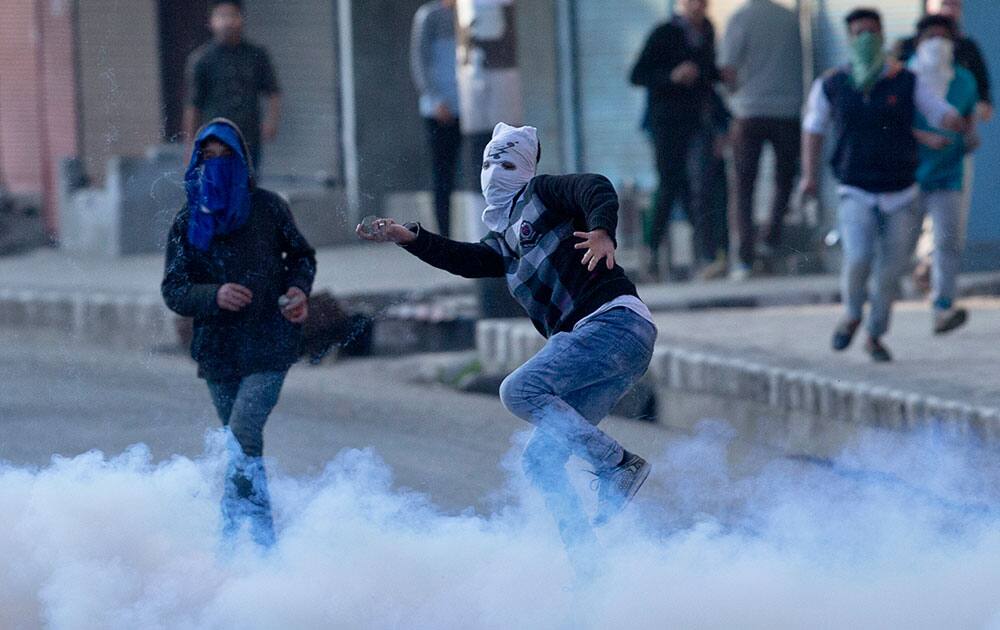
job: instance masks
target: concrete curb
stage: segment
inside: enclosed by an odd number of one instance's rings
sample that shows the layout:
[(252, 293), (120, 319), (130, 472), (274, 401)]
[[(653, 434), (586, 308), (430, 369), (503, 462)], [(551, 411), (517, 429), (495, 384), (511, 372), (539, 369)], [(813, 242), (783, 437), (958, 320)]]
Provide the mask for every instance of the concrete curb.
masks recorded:
[[(1000, 408), (976, 406), (901, 389), (893, 389), (859, 381), (840, 380), (808, 370), (790, 369), (660, 342), (656, 347), (648, 377), (656, 393), (658, 422), (683, 429), (691, 429), (696, 422), (715, 413), (736, 425), (745, 439), (764, 443), (790, 453), (824, 457), (834, 456), (860, 434), (872, 430), (911, 432), (932, 428), (950, 439), (979, 443), (1000, 443)], [(483, 320), (478, 323), (476, 333), (477, 355), (486, 375), (505, 376), (535, 354), (546, 342), (526, 320)]]
[[(133, 350), (183, 350), (177, 325), (182, 319), (167, 308), (158, 294), (117, 294), (81, 291), (12, 289), (0, 289), (0, 328), (43, 330), (65, 335), (67, 340)], [(474, 314), (468, 312), (475, 306), (472, 297), (464, 294), (452, 295), (446, 291), (422, 296), (397, 292), (343, 297), (341, 302), (351, 308), (382, 312), (376, 327), (375, 350), (382, 354), (404, 354), (444, 349), (464, 349), (473, 347)]]
[(93, 343), (119, 348), (143, 349), (147, 350), (178, 345), (178, 339), (174, 316), (157, 296), (126, 295), (80, 292), (18, 290), (0, 289), (0, 327), (61, 331), (74, 341)]
[(719, 355), (662, 345), (655, 350), (651, 368), (659, 390), (665, 395), (677, 391), (743, 401), (758, 406), (764, 406), (785, 414), (809, 416), (875, 428), (903, 431), (912, 431), (932, 427), (943, 429), (951, 437), (990, 441), (1000, 440), (1000, 408), (972, 406), (961, 402), (855, 381), (843, 381), (805, 370), (786, 369)]

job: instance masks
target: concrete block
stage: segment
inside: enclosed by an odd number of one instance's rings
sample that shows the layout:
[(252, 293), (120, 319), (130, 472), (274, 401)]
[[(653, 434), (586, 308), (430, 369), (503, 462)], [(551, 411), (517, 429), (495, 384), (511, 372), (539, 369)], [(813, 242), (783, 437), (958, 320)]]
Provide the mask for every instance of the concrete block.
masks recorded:
[(669, 384), (670, 389), (683, 390), (685, 387), (685, 370), (686, 366), (684, 351), (676, 350), (671, 353), (669, 375), (670, 379)]
[(777, 368), (770, 368), (767, 370), (768, 386), (768, 403), (771, 407), (785, 411), (789, 410), (788, 379), (788, 371)]
[(687, 384), (690, 391), (699, 392), (704, 392), (708, 390), (708, 380), (705, 367), (705, 355), (698, 353), (691, 353), (687, 358), (686, 364), (687, 374)]
[(657, 390), (669, 387), (670, 375), (670, 366), (671, 352), (669, 348), (663, 347), (656, 347), (654, 351), (649, 370), (652, 376), (654, 384)]
[(479, 320), (476, 325), (476, 344), (477, 358), (484, 372), (490, 374), (495, 373), (496, 357), (499, 332), (495, 322), (491, 320)]
[(768, 404), (770, 397), (769, 390), (769, 375), (766, 367), (758, 364), (748, 364), (741, 380), (741, 395), (754, 402), (760, 404)]

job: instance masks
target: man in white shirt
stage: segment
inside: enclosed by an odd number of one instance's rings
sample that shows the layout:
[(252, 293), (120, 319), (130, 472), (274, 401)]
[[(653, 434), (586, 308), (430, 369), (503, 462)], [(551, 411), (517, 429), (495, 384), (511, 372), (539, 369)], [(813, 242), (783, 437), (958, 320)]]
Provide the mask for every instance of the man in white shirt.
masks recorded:
[(891, 361), (891, 355), (880, 339), (887, 332), (900, 274), (905, 270), (918, 224), (916, 172), (919, 151), (913, 129), (918, 112), (936, 127), (963, 133), (968, 124), (955, 109), (908, 70), (886, 58), (880, 13), (871, 9), (856, 9), (846, 17), (851, 55), (850, 65), (832, 70), (816, 81), (809, 96), (804, 122), (802, 195), (815, 196), (818, 188), (819, 166), (825, 134), (830, 129), (836, 145), (831, 164), (839, 182), (838, 222), (843, 245), (842, 296), (846, 314), (833, 333), (832, 346), (837, 352), (847, 348), (861, 323), (869, 276), (876, 275), (871, 297), (865, 351), (877, 362)]

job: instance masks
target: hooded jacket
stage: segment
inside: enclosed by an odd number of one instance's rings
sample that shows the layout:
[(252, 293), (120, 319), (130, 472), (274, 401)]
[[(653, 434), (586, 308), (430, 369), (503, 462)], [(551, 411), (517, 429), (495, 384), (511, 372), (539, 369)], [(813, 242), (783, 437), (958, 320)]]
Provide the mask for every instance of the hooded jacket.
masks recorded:
[[(246, 157), (250, 181), (250, 215), (242, 226), (226, 235), (216, 235), (206, 251), (195, 248), (187, 238), (190, 213), (197, 210), (186, 203), (176, 216), (168, 237), (164, 278), (161, 285), (161, 292), (168, 307), (179, 315), (194, 318), (191, 355), (198, 364), (198, 376), (213, 381), (233, 381), (258, 372), (287, 370), (298, 358), (302, 327), (286, 320), (279, 310), (278, 299), (293, 285), (310, 294), (316, 269), (315, 252), (296, 227), (288, 204), (277, 194), (254, 185), (252, 160)], [(239, 283), (253, 292), (252, 302), (239, 312), (225, 311), (216, 304), (218, 289), (225, 283)], [(200, 140), (205, 127), (218, 122), (231, 126), (241, 139), (243, 156), (251, 155), (237, 126), (224, 118), (210, 121), (199, 133), (193, 160), (200, 162)]]
[(576, 323), (606, 303), (624, 295), (637, 296), (636, 288), (617, 264), (610, 271), (602, 260), (592, 272), (581, 264), (582, 252), (573, 246), (581, 241), (572, 232), (604, 229), (614, 241), (617, 226), (618, 198), (610, 180), (594, 173), (557, 176), (543, 175), (533, 177), (511, 203), (509, 217), (502, 232), (491, 231), (478, 243), (457, 242), (423, 229), (417, 224), (410, 228), (416, 232), (416, 239), (402, 247), (428, 264), (461, 276), (470, 278), (505, 277), (511, 294), (524, 309), (538, 331), (547, 338), (559, 332), (571, 331)]

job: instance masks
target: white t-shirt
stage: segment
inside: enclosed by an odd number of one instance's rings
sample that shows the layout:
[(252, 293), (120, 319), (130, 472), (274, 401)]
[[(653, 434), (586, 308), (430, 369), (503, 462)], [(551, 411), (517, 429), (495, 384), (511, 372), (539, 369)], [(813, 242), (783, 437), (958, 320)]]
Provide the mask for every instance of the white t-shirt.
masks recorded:
[(655, 326), (652, 315), (647, 306), (638, 297), (631, 295), (622, 295), (604, 304), (592, 313), (586, 316), (577, 322), (574, 327), (574, 331), (578, 329), (588, 321), (614, 308), (625, 308), (634, 312), (651, 324)]

